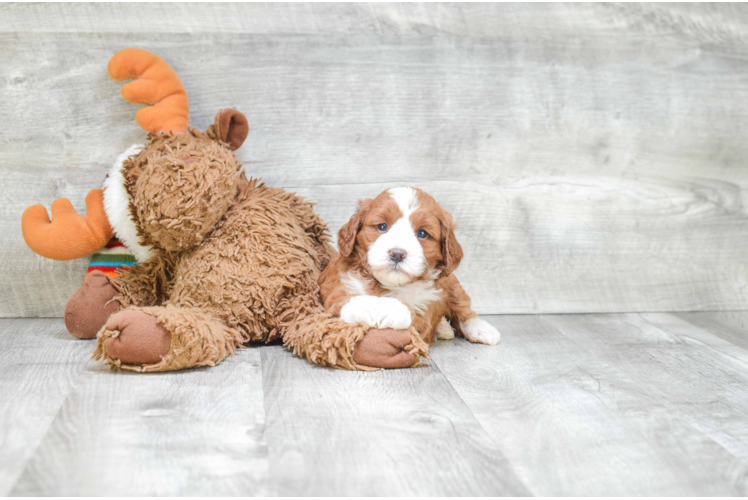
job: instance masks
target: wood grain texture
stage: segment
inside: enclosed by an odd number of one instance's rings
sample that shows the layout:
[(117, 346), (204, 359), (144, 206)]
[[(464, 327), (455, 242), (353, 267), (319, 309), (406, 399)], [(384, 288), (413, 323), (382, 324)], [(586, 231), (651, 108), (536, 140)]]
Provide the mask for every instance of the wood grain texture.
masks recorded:
[[(694, 335), (717, 337), (669, 314), (653, 315), (626, 314), (622, 315), (507, 316), (490, 318), (503, 334), (502, 348), (492, 349), (458, 340), (439, 344), (432, 352), (433, 359), (526, 484), (541, 495), (745, 495), (748, 490), (746, 457), (748, 438), (746, 381), (748, 364), (694, 339)], [(679, 323), (679, 330), (671, 327), (672, 322)]]
[(151, 375), (111, 372), (102, 366), (91, 363), (86, 367), (12, 491), (12, 495), (35, 496), (60, 495), (82, 496), (115, 494), (129, 496), (157, 496), (267, 495), (268, 460), (263, 435), (264, 413), (259, 350), (251, 349), (240, 352), (217, 367)]
[(93, 349), (93, 342), (77, 340), (69, 335), (61, 319), (0, 319), (0, 451), (0, 495), (6, 496), (22, 472), (27, 462), (43, 439)]
[(317, 367), (293, 357), (287, 350), (277, 347), (262, 348), (264, 389), (267, 427), (265, 434), (270, 452), (271, 479), (277, 495), (286, 496), (304, 495), (315, 496), (460, 496), (515, 496), (528, 494), (510, 466), (436, 367), (430, 364), (417, 369), (370, 372), (349, 372)]
[(748, 33), (744, 24), (746, 11), (741, 5), (692, 5), (591, 3), (587, 4), (497, 4), (476, 3), (465, 5), (444, 3), (424, 4), (380, 3), (374, 4), (361, 2), (356, 4), (304, 3), (288, 4), (274, 3), (256, 4), (218, 3), (197, 6), (179, 3), (149, 5), (147, 16), (141, 7), (129, 4), (95, 5), (62, 3), (51, 6), (35, 4), (10, 3), (0, 6), (0, 32), (119, 32), (173, 33), (218, 32), (264, 34), (401, 34), (427, 36), (442, 35), (525, 38), (542, 37), (577, 37), (581, 32), (605, 36), (630, 29), (646, 33), (675, 35), (708, 41), (715, 45), (728, 44)]
[(734, 310), (748, 307), (748, 269), (743, 250), (748, 244), (748, 221), (742, 199), (748, 186), (747, 147), (742, 131), (748, 128), (748, 9), (745, 5), (583, 4), (553, 5), (397, 5), (155, 5), (147, 16), (138, 5), (5, 5), (0, 6), (0, 114), (7, 122), (0, 130), (0, 171), (6, 180), (0, 187), (0, 263), (5, 278), (0, 286), (0, 316), (58, 316), (82, 278), (85, 262), (54, 263), (33, 255), (22, 242), (19, 220), (24, 207), (65, 195), (81, 210), (86, 190), (97, 186), (115, 156), (144, 136), (133, 120), (136, 106), (124, 102), (104, 69), (113, 52), (132, 44), (158, 52), (177, 69), (191, 97), (191, 124), (204, 128), (221, 107), (235, 106), (248, 115), (252, 132), (239, 154), (249, 174), (312, 197), (334, 233), (354, 211), (356, 201), (395, 185), (410, 184), (425, 188), (455, 214), (467, 258), (458, 272), (479, 313)]

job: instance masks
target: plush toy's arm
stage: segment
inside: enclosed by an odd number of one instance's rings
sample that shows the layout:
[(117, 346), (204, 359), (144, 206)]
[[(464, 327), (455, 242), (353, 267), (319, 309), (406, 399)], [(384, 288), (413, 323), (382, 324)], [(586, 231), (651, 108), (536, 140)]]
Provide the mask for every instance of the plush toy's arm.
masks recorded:
[(162, 305), (169, 296), (173, 282), (175, 269), (179, 258), (172, 254), (164, 255), (158, 254), (145, 261), (138, 263), (121, 271), (119, 276), (111, 281), (112, 285), (116, 288), (120, 295), (120, 303), (124, 308), (131, 305), (142, 307)]
[(71, 260), (89, 255), (105, 246), (112, 237), (113, 233), (104, 210), (102, 189), (92, 189), (86, 197), (87, 212), (85, 216), (79, 216), (68, 199), (56, 199), (52, 204), (52, 221), (43, 205), (34, 205), (27, 208), (22, 215), (22, 231), (26, 243), (32, 251), (44, 257), (56, 260)]
[(304, 231), (312, 238), (314, 249), (316, 252), (320, 270), (324, 270), (333, 258), (337, 257), (337, 252), (330, 243), (330, 237), (327, 225), (316, 212), (315, 214), (313, 207), (315, 203), (307, 200), (300, 196), (294, 193), (286, 193), (287, 198), (290, 203), (288, 207), (290, 212), (296, 217)]

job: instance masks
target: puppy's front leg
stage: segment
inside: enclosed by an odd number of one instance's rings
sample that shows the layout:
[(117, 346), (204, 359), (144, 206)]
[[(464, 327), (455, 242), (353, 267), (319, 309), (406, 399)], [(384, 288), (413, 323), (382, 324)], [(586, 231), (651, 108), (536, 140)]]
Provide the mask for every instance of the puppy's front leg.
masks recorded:
[(470, 342), (491, 345), (495, 345), (499, 344), (501, 340), (501, 336), (497, 329), (486, 321), (478, 317), (471, 307), (471, 301), (459, 282), (454, 275), (450, 275), (447, 290), (447, 299), (452, 325), (456, 327)]
[(369, 295), (355, 295), (350, 293), (349, 287), (340, 282), (340, 273), (332, 272), (328, 267), (320, 277), (321, 293), (326, 311), (331, 314), (341, 317), (344, 322), (351, 323), (361, 323), (373, 328), (408, 329), (412, 323), (411, 311), (407, 306), (396, 299)]
[(341, 309), (340, 314), (341, 319), (348, 323), (362, 323), (374, 328), (402, 330), (410, 327), (412, 323), (412, 317), (410, 308), (395, 298), (366, 295), (353, 296)]

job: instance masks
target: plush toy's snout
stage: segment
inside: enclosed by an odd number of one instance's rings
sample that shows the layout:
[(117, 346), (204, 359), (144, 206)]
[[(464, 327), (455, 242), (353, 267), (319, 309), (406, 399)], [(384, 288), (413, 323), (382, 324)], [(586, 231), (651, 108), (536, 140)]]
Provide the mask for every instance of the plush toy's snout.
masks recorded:
[(236, 194), (240, 166), (231, 150), (204, 136), (187, 133), (156, 139), (143, 154), (146, 163), (132, 190), (132, 202), (136, 215), (136, 222), (149, 244), (170, 251), (180, 251), (190, 249), (200, 243), (227, 211)]

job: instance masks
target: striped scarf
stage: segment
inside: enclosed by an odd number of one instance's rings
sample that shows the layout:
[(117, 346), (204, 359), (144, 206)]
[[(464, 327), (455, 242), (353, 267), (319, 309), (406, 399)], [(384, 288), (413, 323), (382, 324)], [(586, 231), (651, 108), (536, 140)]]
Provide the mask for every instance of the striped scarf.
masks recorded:
[(111, 278), (116, 278), (121, 271), (126, 270), (127, 266), (134, 265), (137, 261), (131, 252), (114, 236), (105, 247), (93, 254), (86, 274), (96, 270), (102, 271), (106, 275)]

